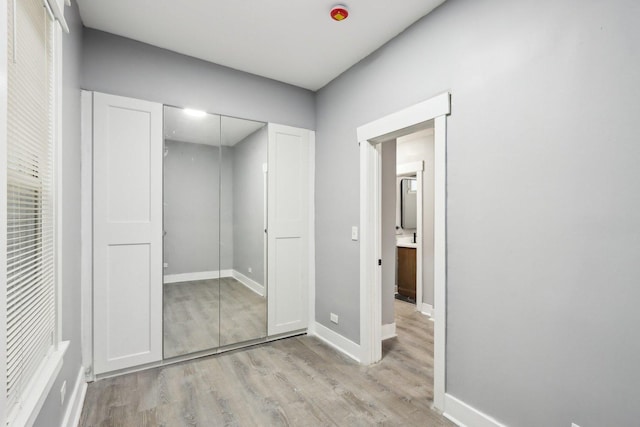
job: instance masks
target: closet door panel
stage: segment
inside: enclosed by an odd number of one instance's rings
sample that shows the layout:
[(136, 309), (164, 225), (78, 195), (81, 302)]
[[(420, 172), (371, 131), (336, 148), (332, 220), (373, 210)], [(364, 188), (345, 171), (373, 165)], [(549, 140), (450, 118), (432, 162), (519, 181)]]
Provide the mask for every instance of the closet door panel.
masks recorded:
[(94, 93), (93, 165), (94, 299), (94, 327), (95, 373), (99, 374), (162, 360), (162, 105), (134, 99)]
[(306, 273), (304, 268), (307, 261), (304, 257), (305, 253), (304, 246), (304, 239), (297, 237), (289, 237), (275, 239), (273, 254), (273, 259), (279, 261), (274, 263), (273, 281), (274, 285), (270, 287), (271, 292), (270, 297), (273, 302), (271, 311), (271, 335), (279, 333), (289, 332), (306, 327), (305, 319), (307, 311), (306, 306), (307, 293), (304, 285)]
[(309, 252), (309, 155), (311, 131), (279, 125), (269, 124), (268, 219), (268, 335), (276, 335), (306, 329), (308, 324)]
[(106, 324), (104, 330), (106, 334), (106, 361), (122, 360), (133, 354), (141, 355), (149, 352), (151, 347), (151, 339), (148, 326), (151, 308), (148, 303), (150, 291), (150, 244), (127, 244), (123, 245), (109, 244), (107, 248), (106, 296), (102, 303), (106, 316)]

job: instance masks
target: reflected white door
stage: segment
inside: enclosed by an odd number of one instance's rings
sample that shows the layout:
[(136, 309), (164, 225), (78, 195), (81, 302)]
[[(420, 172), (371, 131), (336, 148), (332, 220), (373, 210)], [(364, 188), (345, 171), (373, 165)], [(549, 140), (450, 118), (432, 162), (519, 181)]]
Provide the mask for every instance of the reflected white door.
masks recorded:
[(162, 104), (98, 93), (94, 93), (93, 114), (93, 172), (94, 294), (94, 370), (98, 374), (162, 360)]
[(280, 125), (269, 124), (268, 169), (268, 333), (271, 336), (305, 329), (308, 325), (309, 259), (309, 154), (312, 131)]

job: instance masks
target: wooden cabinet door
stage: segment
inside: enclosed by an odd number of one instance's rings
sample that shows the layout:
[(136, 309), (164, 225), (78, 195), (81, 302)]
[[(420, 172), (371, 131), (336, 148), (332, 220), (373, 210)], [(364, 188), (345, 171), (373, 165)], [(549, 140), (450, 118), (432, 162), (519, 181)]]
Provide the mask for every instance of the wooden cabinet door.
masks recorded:
[(416, 297), (416, 273), (417, 269), (416, 260), (416, 249), (411, 248), (397, 247), (398, 255), (397, 257), (398, 261), (398, 272), (397, 276), (398, 286), (398, 294), (415, 299)]

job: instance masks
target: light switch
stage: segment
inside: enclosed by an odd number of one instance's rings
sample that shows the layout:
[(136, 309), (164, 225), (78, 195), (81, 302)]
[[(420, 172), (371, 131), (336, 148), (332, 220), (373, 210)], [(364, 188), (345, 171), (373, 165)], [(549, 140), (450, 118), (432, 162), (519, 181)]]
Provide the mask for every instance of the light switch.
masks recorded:
[(356, 226), (352, 226), (352, 231), (351, 238), (353, 241), (357, 241), (358, 239), (358, 227)]

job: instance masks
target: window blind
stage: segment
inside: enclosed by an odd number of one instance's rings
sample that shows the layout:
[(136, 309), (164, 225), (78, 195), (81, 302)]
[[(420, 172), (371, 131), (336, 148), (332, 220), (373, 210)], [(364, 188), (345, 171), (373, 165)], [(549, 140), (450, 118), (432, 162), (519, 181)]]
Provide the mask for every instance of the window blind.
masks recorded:
[(54, 346), (56, 327), (54, 196), (53, 91), (53, 23), (41, 0), (9, 0), (8, 5), (8, 82), (7, 149), (7, 303), (6, 311), (7, 321), (7, 409), (11, 410), (18, 403), (37, 370)]

